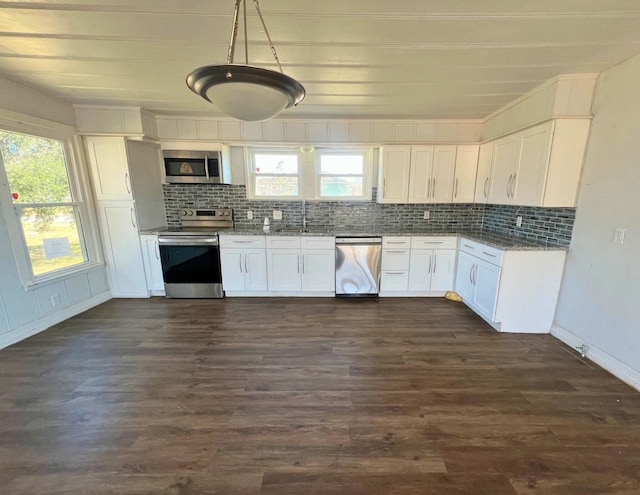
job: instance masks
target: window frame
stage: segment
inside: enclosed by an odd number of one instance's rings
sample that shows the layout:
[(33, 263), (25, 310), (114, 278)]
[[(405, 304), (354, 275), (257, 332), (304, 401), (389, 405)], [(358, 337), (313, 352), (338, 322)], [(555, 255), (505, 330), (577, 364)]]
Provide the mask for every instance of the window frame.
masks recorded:
[[(0, 130), (11, 133), (24, 134), (39, 138), (59, 141), (62, 145), (72, 202), (55, 203), (55, 206), (68, 206), (74, 208), (80, 236), (83, 241), (83, 251), (86, 261), (72, 266), (50, 271), (40, 275), (34, 275), (31, 260), (21, 220), (21, 213), (24, 208), (34, 207), (33, 203), (15, 203), (11, 197), (11, 191), (3, 160), (0, 155), (0, 207), (4, 218), (19, 276), (25, 290), (47, 283), (91, 270), (104, 265), (99, 246), (96, 217), (92, 205), (86, 168), (82, 168), (83, 164), (80, 138), (65, 126), (56, 126), (46, 127), (25, 122), (18, 123), (0, 119)], [(37, 206), (46, 206), (50, 204), (38, 203)]]
[[(321, 201), (371, 201), (372, 193), (372, 160), (373, 152), (372, 148), (354, 147), (316, 147), (314, 153), (314, 160), (315, 164), (314, 173), (314, 199)], [(323, 196), (321, 193), (321, 181), (322, 177), (363, 177), (363, 194), (359, 196)], [(323, 155), (359, 155), (363, 157), (363, 170), (362, 174), (321, 174), (321, 160)]]
[[(261, 201), (297, 201), (305, 199), (305, 179), (303, 158), (300, 149), (295, 147), (249, 147), (245, 147), (246, 179), (246, 187), (247, 199)], [(297, 174), (259, 174), (255, 172), (255, 154), (296, 154), (298, 170)], [(298, 195), (268, 196), (260, 196), (256, 195), (255, 186), (255, 181), (257, 176), (268, 177), (296, 177), (298, 180)]]

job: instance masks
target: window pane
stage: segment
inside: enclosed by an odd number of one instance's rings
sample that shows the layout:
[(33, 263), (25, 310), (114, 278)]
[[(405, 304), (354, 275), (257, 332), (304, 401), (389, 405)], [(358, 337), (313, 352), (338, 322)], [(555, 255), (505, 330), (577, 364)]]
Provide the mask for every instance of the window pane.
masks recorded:
[(320, 196), (327, 197), (356, 196), (360, 197), (363, 196), (363, 177), (321, 177)]
[(298, 177), (256, 176), (255, 179), (255, 196), (298, 196)]
[(34, 276), (80, 264), (87, 261), (76, 219), (76, 212), (74, 207), (39, 207), (37, 208), (25, 208), (22, 212), (21, 221)]
[(62, 142), (28, 135), (0, 131), (0, 149), (12, 194), (16, 203), (43, 203), (72, 202)]
[(347, 154), (343, 155), (337, 154), (327, 154), (321, 156), (320, 161), (321, 174), (346, 175), (354, 175), (363, 174), (364, 166), (364, 157), (360, 154)]
[(254, 160), (255, 172), (259, 174), (298, 174), (298, 156), (294, 154), (262, 153), (254, 153)]

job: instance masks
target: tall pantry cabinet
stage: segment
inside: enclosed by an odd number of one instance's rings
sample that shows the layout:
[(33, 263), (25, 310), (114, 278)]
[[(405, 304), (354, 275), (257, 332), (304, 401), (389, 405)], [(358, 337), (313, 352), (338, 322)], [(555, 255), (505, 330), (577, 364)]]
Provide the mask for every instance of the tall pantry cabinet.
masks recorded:
[(123, 137), (85, 136), (85, 145), (90, 167), (102, 242), (113, 297), (149, 297), (149, 291), (145, 274), (140, 236), (140, 231), (161, 226), (166, 223), (162, 187), (159, 146), (141, 141), (130, 141)]

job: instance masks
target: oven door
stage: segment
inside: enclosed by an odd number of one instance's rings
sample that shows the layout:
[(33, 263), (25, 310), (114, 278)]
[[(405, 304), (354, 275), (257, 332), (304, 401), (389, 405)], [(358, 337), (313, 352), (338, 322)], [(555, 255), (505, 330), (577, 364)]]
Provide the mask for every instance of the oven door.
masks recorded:
[(219, 298), (223, 297), (219, 247), (217, 237), (196, 237), (182, 236), (168, 237), (160, 236), (159, 241), (159, 246), (165, 289), (167, 297), (176, 298)]

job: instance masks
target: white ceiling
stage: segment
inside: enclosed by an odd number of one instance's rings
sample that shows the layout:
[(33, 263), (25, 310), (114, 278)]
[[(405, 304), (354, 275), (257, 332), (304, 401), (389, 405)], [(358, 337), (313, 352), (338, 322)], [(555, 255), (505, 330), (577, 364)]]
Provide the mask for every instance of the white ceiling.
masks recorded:
[[(307, 99), (283, 115), (287, 117), (411, 118), (436, 119), (482, 118), (557, 74), (599, 72), (640, 52), (640, 0), (260, 0), (264, 18), (286, 72), (306, 86)], [(140, 106), (161, 114), (221, 115), (216, 108), (190, 92), (184, 82), (186, 74), (199, 66), (225, 63), (234, 0), (72, 0), (8, 2), (0, 1), (0, 72), (9, 78), (34, 86), (76, 103)], [(251, 1), (247, 0), (249, 16), (250, 64), (276, 69)]]

